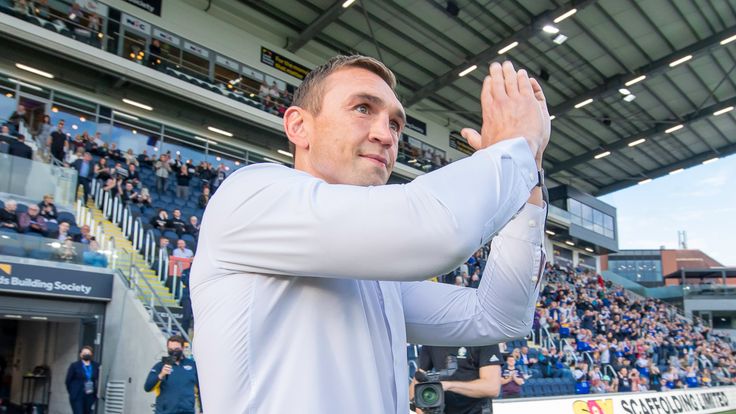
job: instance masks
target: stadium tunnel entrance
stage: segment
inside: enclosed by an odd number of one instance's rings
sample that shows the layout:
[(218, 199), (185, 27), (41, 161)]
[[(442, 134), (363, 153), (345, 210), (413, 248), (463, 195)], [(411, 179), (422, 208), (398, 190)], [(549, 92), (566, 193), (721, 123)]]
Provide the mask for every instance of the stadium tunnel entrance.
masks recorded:
[(101, 356), (106, 303), (46, 297), (37, 297), (0, 293), (0, 402), (0, 413), (29, 413), (44, 412), (71, 413), (65, 382), (66, 373), (70, 364), (78, 360), (80, 347), (87, 345), (93, 347), (95, 360), (100, 361)]

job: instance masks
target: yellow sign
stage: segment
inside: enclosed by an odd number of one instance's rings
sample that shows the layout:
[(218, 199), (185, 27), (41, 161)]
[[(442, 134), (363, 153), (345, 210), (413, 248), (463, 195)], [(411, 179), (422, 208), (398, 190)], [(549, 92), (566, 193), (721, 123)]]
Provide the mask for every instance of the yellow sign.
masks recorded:
[(0, 265), (0, 271), (9, 276), (10, 275), (12, 274), (12, 264), (2, 263)]

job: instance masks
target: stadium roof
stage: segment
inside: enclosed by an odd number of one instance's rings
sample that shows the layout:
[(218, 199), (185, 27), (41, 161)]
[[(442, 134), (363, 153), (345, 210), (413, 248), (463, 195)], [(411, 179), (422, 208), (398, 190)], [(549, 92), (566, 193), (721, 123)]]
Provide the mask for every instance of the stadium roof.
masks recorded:
[[(604, 0), (394, 0), (356, 1), (345, 8), (347, 0), (309, 0), (298, 2), (287, 0), (221, 0), (210, 2), (208, 13), (232, 24), (250, 23), (293, 52), (324, 59), (338, 52), (356, 52), (381, 58), (399, 76), (401, 98), (409, 108), (434, 119), (446, 120), (451, 129), (480, 125), (478, 95), (488, 62), (509, 59), (541, 79), (554, 118), (552, 140), (544, 161), (548, 177), (598, 196), (736, 152), (736, 111), (713, 115), (736, 104), (736, 6), (734, 1)], [(460, 77), (459, 74), (474, 65), (479, 67)]]
[(698, 278), (704, 279), (705, 278), (721, 278), (725, 276), (727, 278), (736, 278), (736, 267), (717, 267), (715, 268), (685, 269), (686, 268), (680, 269), (664, 276), (665, 279)]

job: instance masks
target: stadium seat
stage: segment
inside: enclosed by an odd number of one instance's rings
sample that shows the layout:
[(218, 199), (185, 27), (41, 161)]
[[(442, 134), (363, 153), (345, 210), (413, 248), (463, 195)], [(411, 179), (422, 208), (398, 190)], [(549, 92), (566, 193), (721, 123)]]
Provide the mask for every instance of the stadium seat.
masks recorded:
[(34, 249), (30, 251), (29, 256), (32, 258), (42, 260), (49, 260), (53, 258), (53, 253), (49, 251), (45, 250)]
[(26, 250), (19, 246), (9, 245), (11, 246), (4, 246), (0, 247), (0, 254), (4, 254), (10, 256), (24, 257), (26, 254)]
[(71, 226), (75, 226), (76, 224), (75, 218), (73, 214), (68, 212), (59, 212), (57, 221), (60, 222), (66, 222), (70, 223)]
[(16, 213), (26, 213), (28, 210), (28, 208), (26, 204), (18, 202), (17, 205)]

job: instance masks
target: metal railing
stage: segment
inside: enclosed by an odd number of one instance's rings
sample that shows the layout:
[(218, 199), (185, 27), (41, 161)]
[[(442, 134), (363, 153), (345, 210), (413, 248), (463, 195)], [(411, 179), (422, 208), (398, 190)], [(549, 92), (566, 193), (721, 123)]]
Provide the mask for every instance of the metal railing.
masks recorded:
[[(169, 308), (158, 295), (154, 288), (139, 269), (135, 266), (131, 265), (128, 279), (130, 288), (134, 290), (143, 301), (145, 299), (144, 306), (145, 304), (152, 321), (160, 325), (166, 334), (170, 336), (177, 332), (188, 342), (190, 342), (188, 332), (184, 332), (183, 328)], [(149, 289), (149, 294), (142, 287), (143, 285)]]

